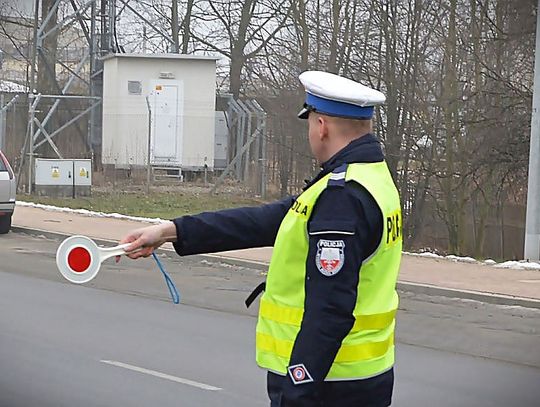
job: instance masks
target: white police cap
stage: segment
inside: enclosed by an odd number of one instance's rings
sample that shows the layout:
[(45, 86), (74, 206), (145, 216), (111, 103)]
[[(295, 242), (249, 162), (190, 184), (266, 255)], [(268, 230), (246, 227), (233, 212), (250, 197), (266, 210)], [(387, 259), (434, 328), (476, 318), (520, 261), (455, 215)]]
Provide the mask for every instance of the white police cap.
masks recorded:
[(303, 109), (299, 112), (298, 117), (306, 120), (311, 110), (322, 114), (353, 119), (371, 119), (374, 112), (374, 107), (384, 103), (386, 99), (385, 95), (378, 91), (346, 78), (326, 72), (316, 71), (307, 71), (298, 76), (306, 91), (306, 98)]

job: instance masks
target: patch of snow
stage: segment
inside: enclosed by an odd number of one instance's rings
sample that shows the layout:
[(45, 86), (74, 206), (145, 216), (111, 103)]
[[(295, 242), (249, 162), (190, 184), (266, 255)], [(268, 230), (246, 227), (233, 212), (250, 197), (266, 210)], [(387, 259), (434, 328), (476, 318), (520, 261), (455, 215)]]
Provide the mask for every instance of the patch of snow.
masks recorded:
[(13, 93), (28, 93), (29, 88), (25, 86), (11, 81), (5, 80), (0, 80), (0, 92)]
[(479, 262), (475, 259), (471, 257), (462, 257), (453, 255), (449, 255), (444, 258), (458, 262), (473, 263), (477, 263)]
[(474, 264), (479, 264), (491, 266), (498, 268), (510, 269), (519, 270), (536, 270), (540, 271), (540, 265), (539, 263), (523, 261), (509, 261), (501, 263), (498, 263), (492, 259), (488, 259), (482, 262), (475, 259), (471, 257), (464, 257), (453, 255), (449, 255), (445, 256), (430, 252), (410, 253), (412, 252), (403, 252), (404, 254), (417, 257), (429, 258), (441, 260), (448, 260), (456, 262), (460, 262)]
[(58, 207), (50, 205), (37, 204), (37, 203), (21, 201), (17, 201), (16, 205), (26, 207), (32, 207), (45, 210), (54, 212), (71, 213), (91, 217), (109, 218), (127, 220), (137, 221), (141, 222), (157, 224), (165, 222), (165, 220), (158, 218), (153, 218), (141, 217), (126, 215), (115, 213), (107, 213), (92, 211), (84, 209), (75, 209), (63, 207)]
[(444, 257), (439, 255), (435, 253), (429, 252), (422, 252), (418, 253), (408, 252), (403, 252), (404, 254), (417, 257), (425, 257), (430, 258), (443, 259)]
[(540, 270), (540, 264), (538, 263), (522, 261), (507, 261), (505, 262), (496, 264), (494, 267), (499, 268), (509, 269), (520, 270)]
[[(497, 268), (520, 270), (535, 270), (540, 271), (540, 263), (521, 261), (508, 261), (501, 263), (496, 263), (493, 259), (488, 259), (482, 262), (478, 261), (471, 257), (465, 257), (453, 255), (444, 256), (431, 252), (427, 251), (418, 253), (407, 252), (403, 252), (403, 254), (411, 256), (467, 263), (474, 264), (488, 265)], [(77, 214), (90, 217), (96, 217), (118, 219), (135, 221), (156, 224), (167, 222), (159, 218), (150, 218), (133, 216), (114, 213), (107, 213), (92, 211), (84, 209), (74, 209), (63, 207), (59, 207), (34, 203), (33, 202), (17, 201), (17, 205), (25, 207), (32, 207), (49, 211)], [(219, 264), (224, 267), (231, 267), (240, 268), (240, 267), (220, 262)], [(210, 264), (212, 263), (202, 259), (203, 264)]]

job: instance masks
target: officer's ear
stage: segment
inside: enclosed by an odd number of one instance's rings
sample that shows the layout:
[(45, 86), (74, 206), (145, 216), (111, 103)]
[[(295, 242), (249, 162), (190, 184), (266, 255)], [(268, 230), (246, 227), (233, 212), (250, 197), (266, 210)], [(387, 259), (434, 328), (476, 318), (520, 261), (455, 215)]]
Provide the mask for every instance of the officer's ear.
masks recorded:
[(318, 115), (317, 119), (319, 131), (319, 137), (321, 141), (327, 138), (328, 138), (329, 132), (329, 127), (330, 121), (328, 117), (322, 115)]

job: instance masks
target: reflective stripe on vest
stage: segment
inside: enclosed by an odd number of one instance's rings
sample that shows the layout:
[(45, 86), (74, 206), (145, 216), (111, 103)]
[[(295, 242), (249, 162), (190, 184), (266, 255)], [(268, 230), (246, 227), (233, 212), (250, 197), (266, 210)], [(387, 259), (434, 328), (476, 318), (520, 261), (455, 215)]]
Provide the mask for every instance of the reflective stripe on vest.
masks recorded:
[[(395, 289), (402, 249), (401, 224), (401, 212), (398, 194), (385, 162), (348, 164), (345, 175), (347, 181), (353, 181), (363, 186), (373, 197), (381, 210), (383, 228), (381, 240), (376, 252), (361, 265), (356, 305), (353, 314), (355, 318), (354, 326), (343, 341), (326, 380), (342, 380), (371, 377), (389, 369), (394, 364), (394, 340), (395, 316), (398, 305), (398, 298)], [(261, 299), (256, 339), (257, 345), (257, 362), (262, 367), (282, 374), (286, 374), (292, 350), (304, 316), (306, 262), (309, 249), (308, 222), (318, 197), (327, 187), (332, 174), (328, 174), (301, 194), (283, 219), (276, 240), (267, 278), (266, 291)]]
[[(260, 304), (259, 317), (277, 322), (297, 326), (301, 324), (304, 310), (301, 308), (297, 308), (274, 304), (263, 298)], [(355, 322), (350, 332), (356, 332), (362, 330), (374, 330), (386, 328), (393, 322), (397, 310), (395, 309), (384, 313), (368, 315), (355, 315)]]
[[(345, 363), (372, 359), (381, 357), (385, 355), (394, 343), (394, 337), (392, 335), (383, 341), (366, 343), (355, 345), (344, 345), (340, 348), (334, 362)], [(294, 345), (293, 341), (277, 339), (269, 335), (257, 333), (257, 343), (261, 350), (276, 354), (282, 357), (289, 357), (292, 351)]]

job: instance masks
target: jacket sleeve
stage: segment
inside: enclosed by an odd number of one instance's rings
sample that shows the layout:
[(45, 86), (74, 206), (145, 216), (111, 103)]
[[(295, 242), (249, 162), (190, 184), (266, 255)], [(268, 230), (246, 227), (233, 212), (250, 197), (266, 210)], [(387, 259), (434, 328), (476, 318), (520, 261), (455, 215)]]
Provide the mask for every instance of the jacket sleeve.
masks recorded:
[(179, 255), (188, 255), (267, 246), (273, 246), (280, 224), (285, 215), (294, 201), (294, 197), (288, 197), (278, 201), (257, 207), (245, 207), (212, 212), (207, 212), (196, 215), (184, 216), (173, 220), (176, 226), (177, 234), (177, 241), (173, 246)]
[[(331, 367), (343, 340), (349, 332), (355, 321), (353, 313), (357, 300), (357, 290), (362, 261), (373, 251), (377, 243), (378, 227), (382, 227), (379, 208), (369, 193), (357, 184), (347, 183), (345, 187), (329, 187), (319, 197), (308, 226), (309, 236), (309, 249), (306, 268), (304, 315), (300, 330), (294, 345), (288, 370), (289, 376), (284, 382), (282, 398), (284, 407), (293, 407), (314, 406), (319, 396), (321, 386)], [(324, 252), (324, 248), (333, 248), (330, 252), (335, 256), (328, 256), (328, 251)], [(340, 257), (336, 259), (336, 247), (340, 252)], [(297, 379), (303, 377), (302, 383)]]

